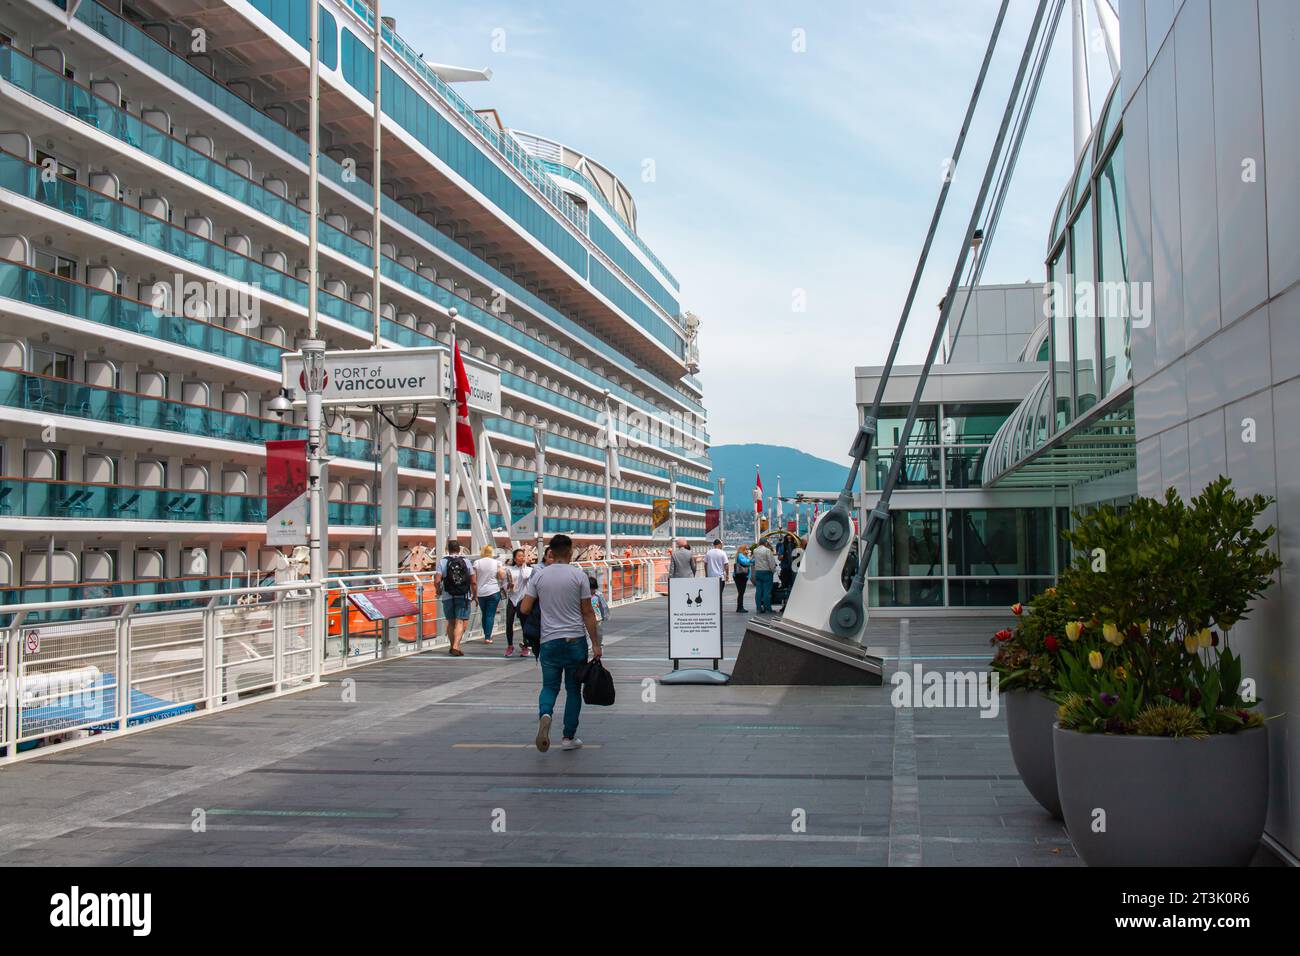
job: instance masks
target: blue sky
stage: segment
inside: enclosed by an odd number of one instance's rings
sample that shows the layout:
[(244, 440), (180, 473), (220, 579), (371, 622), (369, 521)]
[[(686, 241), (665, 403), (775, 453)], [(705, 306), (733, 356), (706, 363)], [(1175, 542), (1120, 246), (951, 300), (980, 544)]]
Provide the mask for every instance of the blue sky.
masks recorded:
[[(556, 138), (588, 153), (624, 179), (637, 198), (640, 234), (682, 284), (682, 305), (702, 316), (702, 373), (713, 443), (771, 442), (842, 461), (855, 429), (852, 368), (883, 362), (998, 5), (992, 0), (863, 0), (847, 3), (664, 1), (654, 3), (482, 0), (473, 4), (431, 4), (424, 0), (384, 0), (383, 13), (397, 18), (399, 33), (432, 61), (493, 70), (492, 80), (458, 87), (472, 106), (497, 108), (507, 126)], [(1064, 17), (983, 281), (1041, 282), (1049, 217), (1072, 167), (1069, 20)], [(1031, 0), (1013, 0), (1004, 32), (902, 349), (903, 362), (922, 361), (1033, 12)], [(1108, 78), (1094, 75), (1094, 104), (1099, 107)], [(654, 181), (642, 181), (646, 160), (653, 160)], [(796, 290), (803, 290), (807, 311), (795, 311)], [(795, 30), (803, 31), (804, 51), (795, 51)]]

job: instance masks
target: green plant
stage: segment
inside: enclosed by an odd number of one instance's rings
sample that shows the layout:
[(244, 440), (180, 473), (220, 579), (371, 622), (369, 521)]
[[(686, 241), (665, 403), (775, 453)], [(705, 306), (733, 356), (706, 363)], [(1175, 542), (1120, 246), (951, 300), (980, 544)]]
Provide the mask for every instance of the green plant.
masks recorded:
[(1029, 607), (1014, 605), (1011, 611), (1018, 617), (1014, 629), (1000, 630), (989, 642), (996, 649), (990, 665), (999, 675), (999, 689), (1004, 690), (1020, 689), (1050, 692), (1056, 687), (1059, 652), (1065, 641), (1064, 628), (1072, 613), (1072, 607), (1066, 594), (1056, 587), (1050, 587), (1034, 598)]
[(1061, 577), (1060, 589), (1067, 592), (1078, 617), (1066, 625), (1068, 644), (1061, 651), (1056, 684), (1061, 693), (1078, 695), (1086, 712), (1071, 729), (1115, 733), (1141, 733), (1139, 717), (1148, 708), (1168, 704), (1184, 705), (1195, 713), (1209, 733), (1229, 732), (1255, 725), (1258, 719), (1249, 712), (1258, 702), (1242, 677), (1241, 659), (1230, 649), (1229, 630), (1248, 615), (1250, 602), (1265, 592), (1281, 564), (1268, 545), (1275, 529), (1256, 525), (1273, 500), (1264, 496), (1238, 497), (1222, 476), (1186, 504), (1170, 489), (1163, 500), (1139, 499), (1123, 512), (1106, 506), (1082, 518), (1065, 536), (1078, 556)]
[(1133, 724), (1133, 734), (1147, 736), (1176, 737), (1189, 737), (1196, 738), (1206, 736), (1206, 727), (1202, 716), (1186, 705), (1170, 701), (1149, 704), (1139, 712)]

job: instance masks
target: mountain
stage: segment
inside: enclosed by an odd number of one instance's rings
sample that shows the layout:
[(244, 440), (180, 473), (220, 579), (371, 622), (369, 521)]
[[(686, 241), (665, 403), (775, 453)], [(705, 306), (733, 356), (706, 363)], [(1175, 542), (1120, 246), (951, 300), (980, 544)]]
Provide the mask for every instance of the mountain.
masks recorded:
[(716, 478), (726, 478), (727, 511), (751, 507), (756, 463), (762, 476), (765, 497), (776, 494), (777, 475), (781, 475), (781, 491), (788, 497), (800, 490), (838, 492), (847, 478), (848, 465), (825, 460), (791, 447), (762, 444), (714, 445), (710, 450), (716, 491)]

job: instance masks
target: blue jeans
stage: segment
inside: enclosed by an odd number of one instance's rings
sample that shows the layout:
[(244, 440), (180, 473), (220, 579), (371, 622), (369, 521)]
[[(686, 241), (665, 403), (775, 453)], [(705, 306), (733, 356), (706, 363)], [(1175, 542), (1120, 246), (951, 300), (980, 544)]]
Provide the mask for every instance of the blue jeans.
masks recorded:
[(543, 682), (539, 698), (539, 716), (553, 714), (559, 693), (562, 677), (566, 695), (563, 728), (563, 738), (573, 738), (577, 730), (582, 703), (581, 690), (577, 672), (578, 668), (587, 662), (588, 642), (585, 636), (572, 642), (561, 639), (547, 641), (541, 644), (539, 658), (542, 670)]
[(502, 595), (498, 592), (487, 596), (479, 595), (478, 602), (482, 624), (484, 639), (491, 639), (493, 635), (495, 616)]
[(755, 591), (756, 608), (759, 613), (772, 613), (771, 603), (774, 579), (774, 571), (754, 571), (753, 576)]

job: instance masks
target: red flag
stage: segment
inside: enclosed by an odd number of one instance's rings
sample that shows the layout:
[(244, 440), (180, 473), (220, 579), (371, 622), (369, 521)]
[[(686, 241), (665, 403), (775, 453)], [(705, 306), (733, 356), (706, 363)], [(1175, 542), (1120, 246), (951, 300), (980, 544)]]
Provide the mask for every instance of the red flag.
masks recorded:
[(756, 470), (756, 485), (754, 490), (755, 506), (755, 513), (760, 515), (764, 512), (763, 503), (763, 487), (761, 481), (761, 474)]
[(475, 441), (469, 419), (469, 381), (459, 349), (458, 342), (453, 341), (455, 393), (457, 406), (456, 437), (457, 450), (472, 457), (476, 455)]

